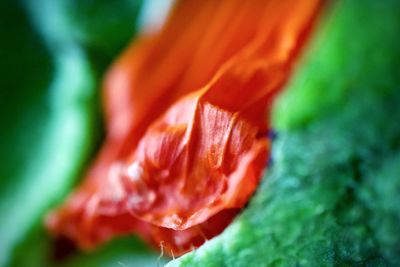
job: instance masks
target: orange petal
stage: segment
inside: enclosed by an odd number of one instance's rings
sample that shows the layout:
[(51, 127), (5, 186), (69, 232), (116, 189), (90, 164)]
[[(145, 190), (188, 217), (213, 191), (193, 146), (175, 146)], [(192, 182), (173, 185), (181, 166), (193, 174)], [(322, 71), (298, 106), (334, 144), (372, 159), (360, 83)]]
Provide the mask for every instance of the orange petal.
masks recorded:
[(266, 135), (268, 128), (268, 114), (273, 98), (289, 77), (293, 64), (320, 7), (320, 0), (256, 0), (244, 1), (240, 0), (204, 1), (186, 0), (179, 2), (162, 30), (154, 35), (144, 33), (116, 62), (106, 77), (104, 95), (107, 135), (106, 141), (85, 180), (61, 207), (47, 217), (47, 226), (54, 233), (64, 235), (75, 240), (82, 248), (90, 248), (117, 235), (137, 233), (149, 242), (157, 246), (162, 242), (166, 253), (178, 255), (187, 251), (221, 232), (245, 204), (257, 186), (268, 155), (269, 142)]

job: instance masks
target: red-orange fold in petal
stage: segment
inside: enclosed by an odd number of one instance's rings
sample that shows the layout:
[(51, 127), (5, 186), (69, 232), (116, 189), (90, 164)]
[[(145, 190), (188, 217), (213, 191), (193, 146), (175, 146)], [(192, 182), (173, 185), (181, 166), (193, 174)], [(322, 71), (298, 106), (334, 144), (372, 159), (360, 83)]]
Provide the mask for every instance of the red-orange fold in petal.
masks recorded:
[(167, 253), (178, 255), (200, 245), (207, 239), (220, 233), (246, 203), (256, 188), (267, 160), (269, 143), (267, 138), (268, 114), (273, 98), (287, 80), (296, 57), (315, 18), (320, 5), (318, 0), (243, 0), (201, 1), (179, 1), (162, 30), (154, 35), (143, 34), (116, 62), (106, 77), (104, 97), (106, 117), (107, 139), (85, 180), (63, 205), (48, 216), (47, 225), (52, 232), (64, 235), (77, 241), (81, 247), (90, 248), (117, 235), (136, 233), (155, 245), (163, 243)]

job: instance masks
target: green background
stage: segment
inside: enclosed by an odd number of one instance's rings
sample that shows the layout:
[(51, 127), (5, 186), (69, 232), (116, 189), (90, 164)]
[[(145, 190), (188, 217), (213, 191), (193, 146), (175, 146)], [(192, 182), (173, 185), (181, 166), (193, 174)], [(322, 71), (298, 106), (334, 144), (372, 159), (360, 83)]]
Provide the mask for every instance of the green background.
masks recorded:
[(19, 1), (7, 0), (0, 3), (0, 140), (0, 266), (31, 267), (42, 266), (133, 266), (153, 266), (163, 261), (158, 259), (158, 255), (151, 253), (138, 239), (131, 237), (116, 240), (92, 253), (85, 254), (69, 248), (68, 244), (58, 243), (51, 239), (43, 228), (43, 215), (53, 206), (62, 200), (82, 175), (86, 166), (98, 147), (103, 135), (100, 102), (101, 77), (109, 64), (130, 41), (136, 32), (137, 22), (141, 1), (133, 0), (110, 1), (100, 0), (85, 0), (81, 1), (69, 0), (33, 0)]

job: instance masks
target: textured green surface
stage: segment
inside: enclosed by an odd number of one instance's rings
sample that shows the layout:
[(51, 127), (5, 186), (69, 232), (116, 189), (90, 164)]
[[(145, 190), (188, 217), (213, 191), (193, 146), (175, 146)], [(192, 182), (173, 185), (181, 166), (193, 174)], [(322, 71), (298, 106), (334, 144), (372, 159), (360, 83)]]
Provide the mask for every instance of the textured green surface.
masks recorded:
[(168, 264), (168, 266), (233, 266), (400, 266), (400, 123), (400, 40), (398, 36), (400, 25), (400, 5), (398, 1), (352, 0), (334, 1), (323, 21), (299, 70), (280, 99), (275, 110), (274, 123), (277, 133), (272, 152), (273, 161), (258, 191), (246, 209), (223, 233), (200, 248)]

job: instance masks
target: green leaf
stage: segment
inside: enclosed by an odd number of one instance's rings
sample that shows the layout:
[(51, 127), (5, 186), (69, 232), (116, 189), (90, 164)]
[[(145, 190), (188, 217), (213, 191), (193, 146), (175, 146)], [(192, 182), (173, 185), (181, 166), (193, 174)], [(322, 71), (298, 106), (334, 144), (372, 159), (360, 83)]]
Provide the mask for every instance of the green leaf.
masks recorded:
[(36, 25), (37, 29), (42, 32), (48, 44), (53, 48), (58, 49), (69, 43), (79, 46), (85, 50), (96, 69), (100, 67), (100, 71), (104, 71), (104, 67), (106, 67), (114, 57), (120, 53), (123, 48), (127, 46), (137, 30), (137, 21), (142, 1), (140, 0), (123, 0), (110, 2), (106, 0), (60, 0), (56, 1), (50, 0), (22, 0), (29, 11), (29, 15)]
[(398, 1), (364, 1), (348, 0), (332, 2), (298, 71), (275, 108), (274, 122), (277, 132), (277, 138), (272, 147), (272, 163), (256, 194), (242, 214), (219, 236), (211, 240), (198, 249), (171, 262), (166, 266), (253, 266), (400, 266), (400, 212), (398, 208), (400, 192), (400, 95), (400, 40), (397, 35), (400, 24), (400, 6)]
[[(1, 79), (2, 107), (1, 115), (4, 119), (1, 127), (4, 134), (1, 146), (1, 167), (0, 236), (1, 257), (0, 265), (4, 263), (15, 245), (21, 241), (31, 226), (41, 219), (43, 213), (56, 198), (65, 193), (85, 161), (86, 161), (93, 146), (93, 106), (95, 102), (95, 83), (91, 67), (84, 54), (78, 47), (71, 47), (58, 54), (53, 55), (38, 41), (38, 36), (33, 33), (22, 13), (14, 11), (20, 13), (9, 20), (24, 21), (20, 32), (15, 32), (14, 27), (8, 28), (15, 41), (4, 50), (8, 55), (7, 63), (0, 68), (5, 79)], [(1, 8), (5, 13), (9, 10)]]
[[(120, 49), (127, 44), (136, 29), (135, 23), (140, 1), (120, 1), (105, 8), (106, 1), (68, 1), (28, 0), (20, 2), (11, 0), (0, 2), (0, 34), (4, 37), (0, 43), (0, 54), (2, 59), (0, 63), (0, 119), (1, 123), (0, 158), (0, 266), (9, 265), (11, 261), (19, 262), (21, 266), (46, 266), (51, 247), (51, 243), (43, 229), (42, 222), (44, 214), (70, 190), (75, 181), (82, 173), (90, 158), (102, 132), (99, 122), (99, 98), (100, 78), (104, 69)], [(43, 260), (41, 264), (32, 260), (28, 255)]]
[(75, 267), (79, 266), (90, 267), (110, 267), (114, 266), (123, 267), (149, 267), (162, 266), (165, 264), (165, 260), (154, 253), (152, 253), (145, 249), (143, 249), (143, 244), (138, 240), (131, 237), (114, 240), (108, 244), (101, 248), (97, 249), (95, 253), (75, 255), (73, 258), (67, 260), (61, 267)]

